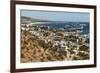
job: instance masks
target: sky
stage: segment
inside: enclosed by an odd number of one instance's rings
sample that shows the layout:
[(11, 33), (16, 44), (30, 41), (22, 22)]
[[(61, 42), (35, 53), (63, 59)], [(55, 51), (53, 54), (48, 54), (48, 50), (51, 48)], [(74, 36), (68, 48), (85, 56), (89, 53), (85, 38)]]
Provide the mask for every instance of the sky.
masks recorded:
[(38, 19), (44, 20), (57, 21), (64, 21), (68, 22), (66, 21), (71, 22), (89, 22), (90, 18), (90, 14), (88, 13), (80, 12), (82, 13), (78, 12), (69, 12), (55, 11), (45, 11), (39, 10), (41, 11), (37, 10), (21, 10), (21, 16), (25, 16)]

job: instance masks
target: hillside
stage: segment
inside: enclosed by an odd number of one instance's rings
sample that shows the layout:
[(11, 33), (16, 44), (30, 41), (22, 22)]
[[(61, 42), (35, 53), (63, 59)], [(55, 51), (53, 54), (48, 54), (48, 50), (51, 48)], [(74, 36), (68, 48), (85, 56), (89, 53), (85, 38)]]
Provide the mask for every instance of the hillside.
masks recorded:
[(51, 22), (47, 20), (43, 20), (34, 18), (23, 16), (21, 16), (21, 23), (25, 23), (36, 22)]

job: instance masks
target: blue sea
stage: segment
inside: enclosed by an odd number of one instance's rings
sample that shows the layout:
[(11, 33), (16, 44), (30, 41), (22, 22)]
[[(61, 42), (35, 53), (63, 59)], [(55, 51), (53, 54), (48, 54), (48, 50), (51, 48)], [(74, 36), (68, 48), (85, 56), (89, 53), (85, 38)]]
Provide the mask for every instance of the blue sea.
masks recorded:
[(74, 27), (75, 26), (79, 26), (81, 24), (85, 24), (85, 26), (83, 26), (83, 30), (81, 31), (84, 31), (80, 34), (89, 34), (89, 22), (48, 22), (50, 23), (45, 23), (40, 25), (49, 26), (51, 28), (59, 29), (60, 28), (65, 28), (65, 26), (70, 26)]

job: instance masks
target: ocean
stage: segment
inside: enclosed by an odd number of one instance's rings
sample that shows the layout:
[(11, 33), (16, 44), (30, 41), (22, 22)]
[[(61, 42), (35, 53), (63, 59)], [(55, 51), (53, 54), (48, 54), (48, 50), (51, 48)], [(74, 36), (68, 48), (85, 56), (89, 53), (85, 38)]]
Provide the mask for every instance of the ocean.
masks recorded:
[(89, 26), (89, 22), (47, 22), (49, 23), (40, 24), (44, 26), (50, 26), (48, 27), (56, 29), (65, 28), (66, 26), (77, 27), (82, 24), (85, 24), (85, 26), (83, 26), (83, 30), (81, 31), (84, 31), (80, 34), (89, 34), (89, 28), (90, 30)]

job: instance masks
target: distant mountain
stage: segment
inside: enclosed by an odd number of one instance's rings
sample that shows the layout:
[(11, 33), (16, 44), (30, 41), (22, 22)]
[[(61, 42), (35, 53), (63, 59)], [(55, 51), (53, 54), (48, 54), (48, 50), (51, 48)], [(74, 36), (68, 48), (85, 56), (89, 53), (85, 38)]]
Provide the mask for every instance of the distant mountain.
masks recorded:
[(21, 16), (21, 23), (25, 23), (38, 22), (52, 22), (48, 20), (37, 19), (29, 17), (23, 16)]

